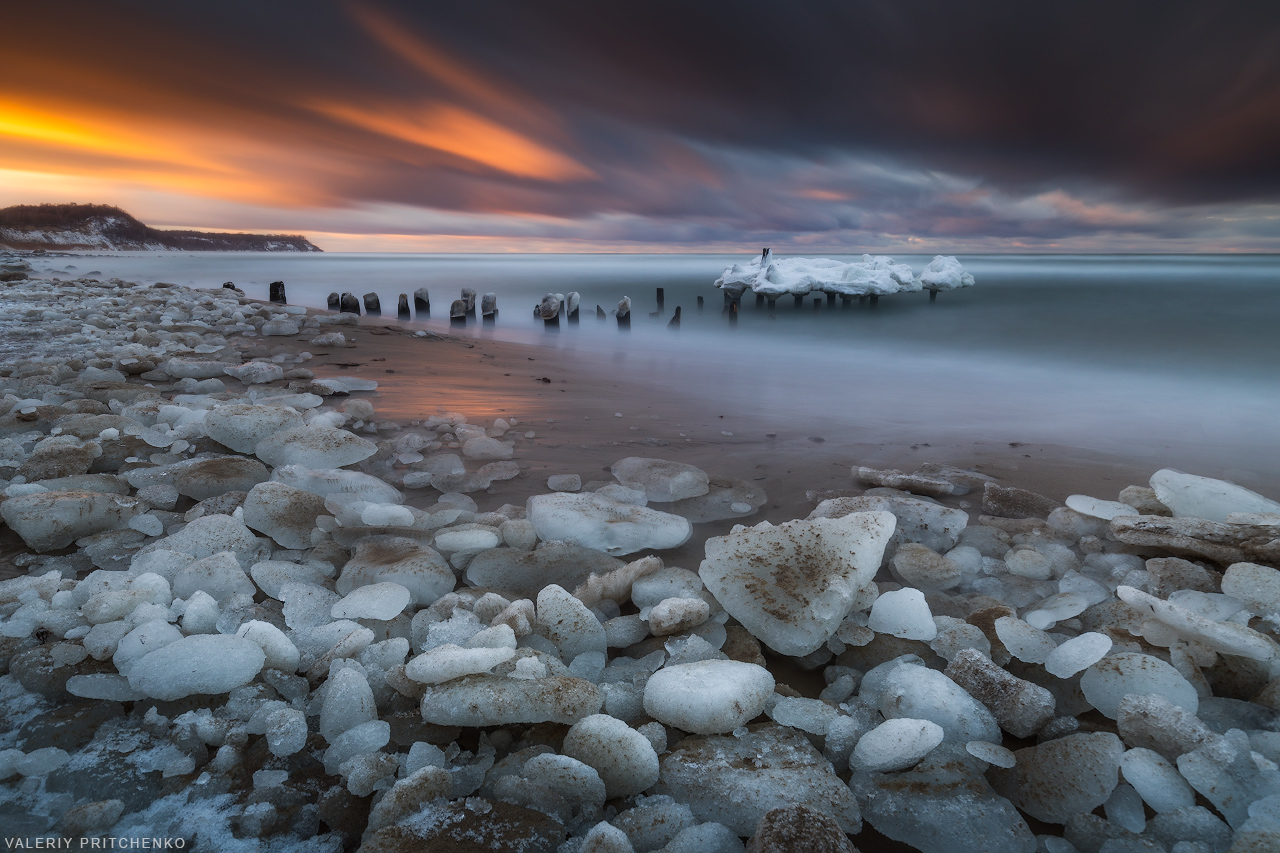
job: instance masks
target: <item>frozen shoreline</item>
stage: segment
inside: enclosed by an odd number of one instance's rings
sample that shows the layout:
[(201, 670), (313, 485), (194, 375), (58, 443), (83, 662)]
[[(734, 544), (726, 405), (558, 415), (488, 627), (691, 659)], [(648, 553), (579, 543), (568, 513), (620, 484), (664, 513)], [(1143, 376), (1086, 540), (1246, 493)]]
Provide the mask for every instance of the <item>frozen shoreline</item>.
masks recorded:
[(238, 299), (232, 293), (100, 282), (12, 282), (0, 289), (0, 382), (11, 395), (1, 416), (7, 580), (1, 580), (0, 814), (26, 835), (177, 835), (212, 849), (332, 849), (524, 837), (532, 849), (742, 853), (744, 838), (763, 851), (797, 831), (816, 843), (882, 849), (886, 836), (927, 852), (1056, 849), (1031, 830), (1092, 850), (1100, 838), (1266, 844), (1280, 833), (1272, 820), (1280, 692), (1280, 504), (1229, 484), (1131, 466), (1073, 448), (981, 444), (969, 438), (909, 446), (768, 412), (719, 412), (660, 386), (549, 350), (457, 338)]

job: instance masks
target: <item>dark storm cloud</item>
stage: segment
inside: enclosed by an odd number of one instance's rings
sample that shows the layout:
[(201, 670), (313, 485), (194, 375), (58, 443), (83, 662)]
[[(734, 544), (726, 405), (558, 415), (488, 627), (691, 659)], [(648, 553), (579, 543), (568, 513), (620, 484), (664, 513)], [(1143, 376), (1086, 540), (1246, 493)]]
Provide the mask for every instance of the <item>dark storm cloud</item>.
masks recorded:
[[(285, 207), (425, 209), (491, 216), (456, 220), (465, 227), (626, 242), (730, 243), (829, 237), (831, 244), (891, 242), (906, 235), (964, 244), (1014, 238), (1048, 242), (1102, 236), (1137, 240), (1272, 239), (1280, 166), (1280, 10), (1263, 3), (764, 2), (513, 2), (460, 3), (156, 2), (34, 4), (12, 11), (0, 95), (0, 167), (94, 169), (226, 199)], [(401, 232), (449, 230), (433, 215), (405, 218)], [(346, 230), (388, 228), (386, 216), (351, 216)], [(517, 229), (500, 218), (532, 218)]]

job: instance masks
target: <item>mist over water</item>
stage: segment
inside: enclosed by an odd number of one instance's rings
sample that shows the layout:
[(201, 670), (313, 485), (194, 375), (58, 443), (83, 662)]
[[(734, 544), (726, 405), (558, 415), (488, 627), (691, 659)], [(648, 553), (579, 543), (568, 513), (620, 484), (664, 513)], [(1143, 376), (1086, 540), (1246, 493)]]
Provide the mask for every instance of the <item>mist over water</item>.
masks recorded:
[[(498, 323), (451, 332), (534, 344), (577, 353), (620, 378), (658, 384), (676, 398), (781, 425), (810, 425), (830, 436), (902, 443), (973, 439), (1062, 444), (1234, 478), (1245, 484), (1280, 479), (1280, 333), (1280, 257), (1270, 255), (1190, 256), (960, 256), (978, 286), (929, 300), (927, 292), (881, 297), (878, 308), (815, 305), (813, 294), (797, 309), (788, 295), (770, 313), (746, 293), (738, 321), (731, 322), (712, 283), (726, 265), (748, 257), (711, 255), (474, 255), (346, 254), (305, 255), (132, 253), (76, 258), (74, 276), (95, 270), (108, 277), (215, 287), (232, 280), (250, 296), (266, 299), (269, 281), (285, 280), (290, 302), (324, 309), (329, 292), (379, 293), (385, 320), (394, 321), (397, 295), (425, 286), (431, 291), (433, 318), (412, 323), (437, 332), (449, 330), (448, 307), (463, 287), (498, 294)], [(549, 333), (532, 312), (543, 293), (576, 291), (582, 295), (581, 322)], [(633, 301), (631, 331), (619, 331), (611, 312), (623, 295)], [(919, 271), (931, 257), (895, 256)], [(657, 287), (665, 288), (664, 312), (655, 318)], [(679, 330), (666, 327), (677, 305), (683, 310)], [(50, 258), (47, 268), (57, 275), (66, 261)], [(595, 318), (597, 303), (610, 314), (604, 322)]]

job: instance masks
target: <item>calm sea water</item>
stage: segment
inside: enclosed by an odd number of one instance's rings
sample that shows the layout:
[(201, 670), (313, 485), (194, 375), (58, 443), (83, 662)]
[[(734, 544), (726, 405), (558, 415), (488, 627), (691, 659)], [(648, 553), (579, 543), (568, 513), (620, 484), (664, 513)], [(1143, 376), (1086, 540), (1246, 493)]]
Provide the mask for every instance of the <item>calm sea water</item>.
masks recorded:
[[(264, 298), (272, 280), (285, 280), (291, 303), (323, 308), (330, 291), (380, 294), (385, 318), (395, 319), (396, 294), (429, 287), (434, 317), (415, 321), (436, 332), (448, 329), (447, 308), (463, 286), (498, 294), (498, 323), (462, 333), (570, 350), (619, 375), (659, 383), (678, 396), (782, 421), (818, 423), (872, 440), (924, 441), (959, 436), (1072, 445), (1194, 470), (1198, 466), (1245, 481), (1280, 477), (1280, 256), (1059, 256), (961, 255), (978, 286), (929, 301), (927, 293), (882, 297), (876, 309), (814, 307), (812, 296), (797, 310), (785, 296), (773, 311), (757, 309), (749, 293), (737, 322), (731, 322), (712, 283), (726, 265), (747, 256), (691, 255), (511, 255), (124, 253), (47, 261), (49, 272), (98, 273), (144, 282), (167, 281), (211, 288), (232, 280), (249, 295)], [(582, 295), (582, 322), (548, 333), (532, 311), (543, 293), (575, 291)], [(595, 306), (610, 311), (624, 294), (634, 301), (631, 330), (620, 333), (613, 318), (597, 321)], [(653, 318), (658, 287), (665, 289), (665, 311)], [(918, 271), (930, 257), (897, 256)], [(683, 310), (679, 330), (666, 327), (677, 305)]]

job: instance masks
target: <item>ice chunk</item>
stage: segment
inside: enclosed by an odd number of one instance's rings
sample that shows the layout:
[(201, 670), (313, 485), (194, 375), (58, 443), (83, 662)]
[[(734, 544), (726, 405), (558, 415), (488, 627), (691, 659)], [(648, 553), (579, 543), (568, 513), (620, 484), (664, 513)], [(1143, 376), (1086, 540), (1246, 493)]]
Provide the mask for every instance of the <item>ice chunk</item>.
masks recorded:
[(599, 551), (574, 544), (551, 542), (534, 551), (524, 551), (511, 548), (498, 548), (477, 554), (467, 567), (466, 581), (473, 586), (496, 589), (522, 597), (534, 597), (546, 585), (552, 583), (568, 589), (575, 589), (593, 574), (602, 576), (622, 567), (624, 563)]
[(955, 257), (938, 255), (926, 266), (919, 276), (919, 280), (923, 288), (934, 292), (954, 290), (975, 285), (973, 276), (966, 272), (963, 267)]
[(1175, 517), (1189, 517), (1225, 522), (1229, 513), (1280, 513), (1280, 504), (1243, 487), (1224, 481), (1187, 474), (1171, 469), (1161, 469), (1151, 476), (1150, 484), (1160, 501), (1172, 511)]
[(1013, 752), (1001, 745), (983, 741), (969, 741), (965, 746), (966, 752), (982, 761), (1000, 768), (1010, 768), (1016, 765), (1016, 758)]
[(1237, 563), (1229, 566), (1222, 579), (1222, 592), (1236, 599), (1252, 612), (1259, 615), (1280, 613), (1280, 572), (1273, 568), (1252, 563)]
[(185, 554), (200, 559), (225, 551), (234, 553), (241, 566), (247, 567), (259, 562), (267, 548), (239, 519), (228, 515), (212, 514), (199, 517), (189, 523), (179, 532), (147, 546), (147, 550), (165, 550)]
[(995, 718), (986, 707), (944, 674), (921, 666), (904, 664), (890, 670), (880, 691), (877, 707), (888, 719), (905, 718), (929, 720), (941, 726), (946, 740), (961, 743), (977, 740), (999, 743), (1001, 739), (1000, 730)]
[(0, 506), (0, 514), (6, 523), (29, 547), (38, 552), (61, 549), (86, 536), (104, 531), (124, 528), (133, 517), (145, 511), (146, 507), (136, 499), (114, 494), (79, 491), (45, 491), (6, 499)]
[(877, 597), (873, 604), (867, 625), (872, 631), (908, 639), (929, 641), (937, 635), (937, 628), (923, 593), (910, 587), (887, 592)]
[(558, 474), (549, 476), (547, 483), (547, 487), (553, 491), (578, 492), (582, 487), (582, 481), (580, 475), (572, 474)]
[(326, 498), (334, 497), (343, 503), (358, 501), (387, 504), (401, 504), (404, 500), (402, 493), (391, 485), (371, 475), (345, 469), (327, 469), (313, 470), (301, 465), (287, 465), (276, 469), (272, 479)]
[(1121, 771), (1125, 779), (1154, 811), (1161, 814), (1195, 805), (1195, 794), (1174, 765), (1158, 753), (1143, 747), (1126, 750), (1121, 759)]
[(425, 684), (438, 684), (468, 675), (485, 673), (515, 656), (515, 646), (463, 648), (455, 644), (447, 643), (433, 648), (410, 660), (405, 666), (405, 675), (409, 678)]
[(241, 624), (237, 630), (235, 636), (247, 639), (259, 645), (266, 657), (264, 664), (264, 669), (272, 669), (291, 674), (297, 670), (300, 660), (299, 650), (286, 634), (273, 624), (259, 620), (250, 620)]
[(221, 601), (236, 593), (252, 596), (256, 590), (254, 584), (241, 566), (235, 555), (230, 552), (220, 552), (191, 563), (179, 572), (174, 579), (173, 590), (176, 597), (187, 599), (199, 589), (217, 601)]
[(214, 440), (240, 453), (254, 453), (258, 443), (279, 431), (293, 429), (303, 425), (303, 417), (292, 409), (284, 406), (260, 405), (241, 403), (229, 403), (213, 408), (204, 418), (205, 433)]
[(739, 736), (689, 737), (661, 760), (661, 782), (675, 799), (687, 803), (698, 820), (719, 822), (744, 838), (753, 834), (766, 813), (783, 805), (803, 805), (833, 817), (845, 833), (857, 833), (862, 823), (852, 792), (832, 771), (831, 766), (800, 732), (770, 724)]
[(1059, 678), (1068, 678), (1100, 661), (1112, 648), (1112, 640), (1107, 635), (1089, 631), (1065, 642), (1048, 655), (1044, 663), (1046, 671)]
[(603, 627), (589, 609), (579, 600), (557, 585), (549, 584), (540, 591), (537, 598), (537, 632), (555, 645), (564, 661), (571, 661), (579, 655), (588, 652), (606, 652), (607, 642)]
[[(284, 370), (280, 365), (261, 361), (252, 361), (237, 367), (230, 366), (224, 367), (224, 373), (237, 379), (246, 384), (262, 384), (280, 380), (284, 378)], [(297, 328), (295, 324), (292, 334), (296, 334)]]
[(645, 686), (644, 705), (646, 713), (664, 723), (692, 733), (709, 734), (732, 731), (761, 713), (774, 688), (774, 678), (764, 667), (730, 660), (707, 660), (698, 662), (665, 667), (652, 675)]
[(1267, 662), (1280, 655), (1280, 647), (1271, 639), (1245, 625), (1214, 621), (1172, 601), (1162, 601), (1137, 589), (1122, 585), (1117, 590), (1117, 597), (1140, 613), (1153, 618), (1186, 639), (1197, 641), (1217, 652)]
[(904, 582), (909, 586), (932, 591), (948, 589), (959, 583), (963, 576), (962, 566), (918, 543), (905, 543), (899, 547), (892, 560), (892, 565)]
[(130, 688), (152, 698), (171, 701), (198, 694), (223, 694), (250, 682), (263, 668), (266, 657), (261, 647), (248, 639), (224, 635), (197, 635), (185, 637), (146, 655), (135, 663), (128, 676)]
[(90, 699), (113, 701), (133, 701), (145, 698), (143, 694), (131, 688), (125, 676), (112, 673), (96, 673), (84, 675), (74, 675), (66, 681), (66, 690), (72, 695)]
[(1014, 657), (1025, 662), (1043, 664), (1057, 647), (1052, 638), (1042, 631), (1015, 617), (1005, 616), (995, 619), (994, 627), (999, 640)]
[(709, 490), (709, 477), (705, 472), (691, 465), (659, 459), (639, 457), (627, 457), (613, 464), (611, 471), (623, 486), (644, 491), (649, 502), (671, 502), (706, 495)]
[(412, 605), (422, 607), (430, 604), (453, 589), (457, 578), (439, 553), (413, 539), (394, 536), (378, 535), (362, 538), (356, 545), (351, 559), (345, 564), (336, 584), (339, 593), (345, 595), (364, 585), (391, 581), (409, 590)]
[(662, 549), (678, 547), (689, 539), (692, 529), (690, 522), (683, 517), (643, 507), (620, 503), (595, 493), (558, 493), (530, 497), (527, 502), (528, 517), (541, 539), (566, 541), (614, 555), (628, 554), (644, 549)]
[(833, 635), (853, 605), (859, 591), (873, 578), (880, 564), (883, 550), (894, 528), (894, 517), (884, 512), (852, 513), (841, 518), (792, 521), (775, 527), (766, 522), (751, 528), (737, 527), (727, 536), (708, 539), (699, 575), (713, 595), (751, 634), (783, 654), (801, 656), (817, 650)]
[(892, 557), (901, 543), (910, 542), (921, 544), (938, 553), (944, 553), (956, 545), (968, 522), (968, 515), (962, 510), (946, 507), (934, 502), (906, 496), (865, 495), (857, 497), (834, 498), (822, 501), (810, 514), (808, 518), (838, 518), (853, 512), (885, 511), (893, 514), (896, 519), (892, 537), (885, 549), (886, 560)]
[(324, 499), (305, 490), (278, 482), (265, 482), (254, 486), (248, 493), (243, 506), (244, 523), (249, 527), (269, 536), (278, 544), (285, 548), (304, 549), (312, 546), (311, 533), (315, 526), (316, 518), (325, 512)]
[(1197, 691), (1174, 667), (1152, 656), (1135, 652), (1121, 652), (1102, 659), (1088, 668), (1081, 678), (1080, 686), (1087, 700), (1106, 717), (1116, 720), (1121, 700), (1127, 695), (1159, 694), (1174, 704), (1194, 714), (1199, 706)]
[(377, 452), (376, 445), (347, 431), (317, 424), (281, 430), (260, 441), (255, 450), (255, 454), (271, 466), (281, 466), (295, 464), (314, 469), (338, 468), (361, 461)]
[(412, 596), (409, 589), (398, 583), (384, 581), (356, 587), (332, 607), (331, 612), (334, 619), (366, 619), (387, 621), (394, 618), (402, 612), (410, 603)]
[(930, 721), (905, 718), (896, 718), (888, 720), (862, 736), (858, 741), (851, 758), (851, 764), (861, 770), (877, 772), (888, 772), (906, 769), (915, 765), (943, 740), (944, 734), (941, 727)]
[(326, 683), (319, 724), (319, 732), (331, 745), (345, 732), (377, 719), (377, 709), (372, 691), (365, 675), (351, 667), (344, 667), (334, 672)]
[(1140, 514), (1137, 509), (1125, 503), (1104, 500), (1082, 495), (1071, 495), (1066, 500), (1066, 506), (1070, 509), (1087, 516), (1108, 521), (1117, 516), (1124, 515), (1136, 515)]
[(659, 775), (658, 756), (650, 742), (641, 734), (620, 720), (604, 714), (593, 714), (575, 723), (563, 741), (563, 753), (583, 762), (596, 770), (603, 782), (609, 798), (626, 797), (641, 793), (657, 782)]
[(445, 553), (451, 553), (459, 551), (476, 551), (492, 549), (500, 544), (502, 535), (494, 528), (476, 525), (467, 527), (460, 526), (445, 528), (437, 533), (433, 543), (437, 549)]
[(467, 459), (486, 460), (510, 460), (514, 454), (514, 444), (510, 442), (505, 442), (495, 438), (481, 435), (465, 440), (462, 447), (463, 454)]
[(528, 679), (521, 679), (498, 675), (477, 674), (428, 687), (422, 697), (421, 710), (424, 721), (441, 725), (477, 727), (524, 723), (553, 722), (571, 724), (600, 710), (604, 700), (604, 694), (600, 687), (586, 680), (567, 675)]
[(1119, 781), (1119, 765), (1124, 748), (1118, 737), (1107, 732), (1074, 734), (1015, 751), (1016, 766), (1008, 770), (995, 768), (988, 772), (993, 785), (1019, 808), (1033, 817), (1049, 823), (1063, 823), (1072, 815), (1091, 811), (1108, 800)]

